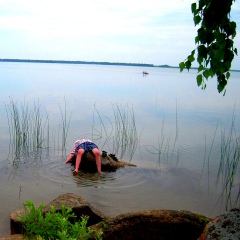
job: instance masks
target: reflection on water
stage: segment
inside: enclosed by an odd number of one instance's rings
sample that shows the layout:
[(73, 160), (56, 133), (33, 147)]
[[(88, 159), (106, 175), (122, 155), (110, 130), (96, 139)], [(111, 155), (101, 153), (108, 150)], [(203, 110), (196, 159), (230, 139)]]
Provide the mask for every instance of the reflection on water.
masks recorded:
[[(23, 202), (31, 199), (38, 204), (42, 202), (49, 202), (63, 193), (72, 192), (79, 194), (101, 211), (110, 216), (132, 211), (137, 211), (149, 209), (183, 209), (212, 216), (225, 211), (224, 201), (218, 201), (221, 194), (221, 185), (215, 186), (221, 154), (222, 133), (228, 133), (232, 125), (233, 110), (235, 105), (235, 119), (239, 119), (240, 108), (238, 91), (239, 87), (239, 73), (231, 73), (231, 80), (225, 98), (218, 94), (214, 81), (210, 81), (205, 92), (198, 89), (195, 82), (196, 72), (185, 73), (179, 74), (179, 69), (164, 69), (154, 68), (144, 69), (151, 74), (143, 78), (141, 68), (133, 67), (44, 64), (0, 63), (1, 72), (0, 81), (2, 89), (0, 111), (1, 120), (0, 131), (0, 188), (1, 192), (0, 205), (0, 233), (6, 236), (9, 232), (9, 213), (21, 207)], [(134, 111), (134, 124), (138, 133), (138, 146), (130, 161), (138, 167), (126, 167), (101, 175), (82, 172), (74, 177), (72, 172), (73, 168), (70, 164), (64, 164), (66, 155), (71, 149), (74, 142), (78, 139), (87, 137), (95, 141), (100, 149), (112, 154), (116, 143), (113, 136), (117, 130), (113, 127), (115, 122), (113, 105), (126, 107)], [(41, 122), (42, 128), (46, 121), (49, 125), (44, 144), (35, 151), (30, 150), (26, 153), (16, 152), (10, 143), (14, 134), (9, 131), (9, 119), (6, 112), (6, 106), (9, 102), (9, 96), (19, 104), (28, 103), (27, 114), (31, 111), (31, 107), (37, 99), (48, 119)], [(67, 132), (66, 143), (62, 138), (63, 114), (66, 103), (67, 117), (72, 116)], [(233, 190), (233, 197), (237, 197), (239, 184), (236, 180)], [(128, 112), (121, 112), (118, 118), (130, 116)], [(128, 162), (130, 158), (126, 153), (124, 160)], [(236, 134), (239, 126), (236, 124)], [(65, 150), (62, 147), (63, 141)]]

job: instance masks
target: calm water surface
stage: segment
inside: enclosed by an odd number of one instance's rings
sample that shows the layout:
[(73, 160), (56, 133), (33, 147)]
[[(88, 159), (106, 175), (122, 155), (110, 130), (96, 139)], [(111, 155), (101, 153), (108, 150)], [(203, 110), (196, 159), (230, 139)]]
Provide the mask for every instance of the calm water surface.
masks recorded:
[[(226, 95), (217, 94), (216, 85), (216, 79), (210, 79), (205, 92), (197, 87), (195, 79), (197, 72), (193, 70), (189, 72), (179, 73), (178, 69), (87, 65), (51, 64), (15, 63), (0, 63), (0, 81), (1, 85), (0, 108), (1, 123), (0, 128), (0, 188), (1, 192), (0, 205), (0, 238), (9, 234), (9, 214), (13, 211), (22, 207), (22, 202), (32, 199), (36, 204), (49, 202), (63, 193), (72, 192), (79, 194), (95, 207), (109, 216), (114, 216), (125, 212), (155, 209), (183, 209), (210, 216), (214, 216), (225, 211), (225, 199), (219, 199), (221, 192), (221, 184), (215, 185), (218, 170), (221, 156), (221, 142), (224, 132), (227, 136), (234, 120), (237, 137), (239, 132), (238, 128), (240, 108), (239, 89), (240, 85), (239, 81), (240, 73), (232, 71)], [(102, 176), (83, 173), (78, 176), (72, 176), (72, 167), (63, 163), (75, 140), (86, 137), (93, 139), (98, 145), (100, 149), (113, 153), (114, 145), (110, 133), (114, 136), (114, 112), (118, 108), (129, 117), (134, 111), (135, 123), (138, 133), (138, 146), (132, 158), (126, 153), (122, 159), (134, 163), (137, 167), (129, 167), (106, 173)], [(29, 112), (36, 106), (40, 108), (42, 119), (48, 119), (49, 129), (47, 148), (43, 148), (39, 153), (20, 154), (16, 166), (16, 154), (13, 149), (13, 144), (9, 127), (9, 108), (13, 100), (20, 111), (28, 106)], [(62, 129), (62, 117), (66, 117), (69, 124), (65, 148), (63, 148), (61, 139)], [(236, 177), (232, 194), (233, 200), (237, 196), (240, 178)], [(143, 70), (148, 71), (149, 75), (145, 77), (141, 74)], [(239, 176), (239, 167), (237, 171)]]

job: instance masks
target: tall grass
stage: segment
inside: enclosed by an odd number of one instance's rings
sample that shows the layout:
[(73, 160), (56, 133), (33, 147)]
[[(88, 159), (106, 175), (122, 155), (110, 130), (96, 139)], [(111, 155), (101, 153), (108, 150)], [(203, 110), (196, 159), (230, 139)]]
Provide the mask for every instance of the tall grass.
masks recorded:
[[(22, 160), (32, 156), (33, 155), (41, 155), (43, 149), (49, 156), (49, 150), (50, 148), (54, 150), (57, 148), (61, 151), (62, 157), (66, 157), (66, 146), (68, 134), (70, 126), (71, 114), (68, 117), (66, 102), (64, 98), (64, 106), (59, 105), (61, 118), (53, 122), (61, 122), (58, 129), (51, 128), (50, 123), (50, 117), (46, 109), (41, 107), (39, 100), (34, 102), (32, 106), (25, 102), (19, 104), (11, 99), (10, 100), (9, 104), (5, 104), (7, 114), (10, 138), (10, 154), (13, 159), (13, 164), (17, 166)], [(112, 121), (109, 117), (103, 115), (102, 116), (94, 104), (93, 124), (91, 125), (92, 131), (92, 139), (98, 142), (98, 144), (102, 149), (106, 148), (110, 153), (114, 154), (120, 158), (128, 157), (131, 160), (138, 145), (138, 137), (135, 119), (134, 111), (127, 106), (120, 106), (116, 104), (112, 106), (113, 112), (113, 117)], [(94, 126), (99, 122), (98, 126)]]
[[(45, 108), (42, 108), (39, 101), (34, 101), (33, 105), (30, 105), (24, 101), (23, 103), (19, 104), (11, 98), (9, 104), (5, 104), (7, 114), (10, 138), (9, 151), (13, 161), (13, 165), (17, 166), (23, 159), (30, 157), (34, 157), (41, 156), (43, 148), (49, 155), (49, 149), (53, 146), (50, 143), (51, 134), (50, 131), (50, 124), (49, 115)], [(66, 141), (70, 119), (71, 118), (67, 119), (66, 103), (65, 102), (64, 111), (60, 108), (62, 119), (62, 128), (59, 130), (62, 130), (62, 154), (64, 153), (64, 149), (66, 149)], [(55, 131), (53, 135), (55, 139)], [(55, 142), (54, 145), (55, 148)]]
[[(222, 190), (221, 195), (219, 199), (220, 200), (224, 199), (225, 205), (225, 209), (227, 210), (231, 208), (240, 206), (240, 163), (239, 165), (240, 159), (240, 133), (236, 130), (235, 119), (235, 114), (233, 114), (232, 123), (229, 131), (227, 134), (224, 129), (221, 132), (221, 157), (217, 177), (215, 185), (218, 186), (219, 184), (222, 186)], [(237, 191), (237, 196), (236, 194)]]
[(139, 142), (134, 110), (128, 106), (120, 106), (117, 104), (112, 104), (113, 113), (113, 117), (111, 121), (111, 118), (101, 114), (94, 104), (94, 110), (92, 128), (92, 139), (97, 142), (101, 148), (106, 150), (120, 158), (128, 158), (131, 160), (137, 148)]
[(138, 135), (136, 126), (135, 115), (133, 109), (131, 109), (127, 106), (123, 107), (121, 107), (116, 104), (117, 105), (113, 105), (114, 119), (115, 117), (114, 128), (114, 133), (113, 145), (114, 153), (118, 155), (122, 158), (127, 154), (130, 156), (130, 160), (131, 160), (137, 147), (138, 143)]
[(233, 111), (233, 115), (231, 125), (229, 131), (224, 130), (226, 129), (221, 129), (220, 136), (220, 144), (217, 144), (220, 152), (220, 156), (217, 175), (214, 183), (211, 188), (210, 176), (211, 172), (210, 170), (211, 160), (211, 155), (216, 138), (216, 135), (219, 128), (217, 124), (212, 141), (208, 155), (206, 149), (206, 138), (205, 141), (205, 153), (203, 165), (200, 180), (203, 176), (204, 166), (207, 165), (208, 191), (212, 188), (212, 191), (220, 190), (220, 194), (218, 199), (213, 209), (213, 211), (220, 202), (224, 204), (225, 210), (228, 210), (234, 207), (239, 207), (240, 203), (240, 163), (240, 134), (236, 127), (236, 116)]
[(45, 136), (45, 132), (49, 132), (49, 124), (48, 115), (45, 116), (45, 120), (41, 115), (41, 107), (39, 101), (33, 103), (33, 109), (30, 110), (29, 105), (25, 101), (19, 106), (16, 101), (10, 100), (9, 106), (5, 104), (7, 112), (9, 126), (10, 140), (11, 152), (13, 156), (13, 164), (18, 165), (22, 156), (28, 157), (30, 153), (36, 153), (39, 149), (43, 148), (46, 140)]
[(179, 150), (175, 148), (177, 148), (177, 142), (179, 137), (178, 116), (178, 110), (177, 101), (176, 103), (176, 107), (175, 112), (176, 110), (175, 119), (175, 134), (173, 142), (173, 144), (171, 144), (172, 140), (171, 138), (171, 134), (166, 135), (165, 132), (165, 119), (163, 116), (161, 124), (161, 130), (160, 132), (156, 132), (157, 136), (157, 145), (144, 145), (144, 147), (148, 153), (152, 154), (157, 156), (158, 165), (160, 166), (162, 164), (171, 165), (174, 160), (174, 156), (176, 156), (175, 162), (178, 164), (179, 158)]
[[(92, 139), (95, 139), (93, 140), (98, 141), (98, 143), (101, 147), (103, 150), (105, 147), (105, 146), (109, 149), (111, 149), (109, 142), (112, 138), (113, 128), (113, 124), (109, 117), (106, 116), (101, 114), (97, 108), (95, 103), (94, 105), (93, 120), (91, 127), (92, 131)], [(95, 125), (98, 121), (99, 123), (96, 127)], [(109, 127), (106, 127), (110, 125), (110, 129)]]
[(71, 113), (70, 116), (67, 120), (67, 112), (66, 101), (64, 97), (64, 107), (63, 111), (60, 105), (59, 105), (61, 113), (62, 123), (62, 156), (65, 156), (66, 154), (66, 142), (68, 134), (69, 127), (71, 118)]
[(216, 126), (212, 142), (210, 148), (208, 155), (207, 157), (207, 150), (206, 152), (207, 147), (206, 140), (206, 136), (205, 139), (205, 145), (204, 158), (202, 170), (201, 172), (199, 184), (200, 184), (200, 182), (203, 176), (205, 166), (207, 163), (207, 172), (208, 192), (209, 195), (210, 191), (210, 160), (214, 144), (218, 128), (219, 122), (218, 122)]

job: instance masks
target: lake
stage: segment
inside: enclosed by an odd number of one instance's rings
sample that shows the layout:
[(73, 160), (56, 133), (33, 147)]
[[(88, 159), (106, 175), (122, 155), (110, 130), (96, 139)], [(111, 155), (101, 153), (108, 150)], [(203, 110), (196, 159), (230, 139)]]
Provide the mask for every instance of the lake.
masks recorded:
[[(216, 79), (209, 79), (206, 90), (197, 87), (196, 80), (197, 70), (181, 73), (176, 68), (148, 68), (124, 66), (87, 65), (73, 64), (17, 63), (0, 62), (0, 71), (1, 94), (0, 109), (1, 122), (0, 129), (0, 188), (1, 192), (0, 205), (0, 237), (7, 236), (10, 232), (9, 216), (12, 211), (22, 208), (22, 203), (32, 199), (36, 205), (49, 202), (63, 193), (72, 192), (80, 195), (92, 205), (107, 215), (112, 216), (128, 212), (144, 210), (165, 209), (187, 210), (213, 217), (236, 205), (239, 206), (239, 170), (238, 161), (240, 154), (238, 143), (239, 133), (240, 95), (239, 72), (232, 72), (225, 97), (218, 93), (216, 87)], [(117, 157), (137, 165), (137, 167), (126, 167), (113, 172), (107, 172), (103, 175), (82, 173), (74, 177), (72, 173), (73, 166), (63, 164), (76, 139), (91, 138), (99, 147), (100, 151), (104, 150), (110, 153), (116, 153)], [(21, 126), (19, 135), (23, 136), (23, 124), (26, 120), (24, 127), (28, 141), (23, 147), (17, 144), (14, 123), (19, 122)], [(126, 141), (133, 137), (133, 141), (118, 146), (116, 140), (124, 136)], [(149, 72), (147, 76), (142, 75), (143, 70)], [(237, 159), (233, 163), (230, 159)]]

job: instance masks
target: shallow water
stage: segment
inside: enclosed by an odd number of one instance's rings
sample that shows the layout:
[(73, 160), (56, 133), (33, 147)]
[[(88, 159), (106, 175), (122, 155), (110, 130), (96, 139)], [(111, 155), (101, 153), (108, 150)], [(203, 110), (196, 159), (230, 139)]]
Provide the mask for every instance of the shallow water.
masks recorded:
[[(125, 212), (155, 209), (184, 209), (209, 216), (213, 216), (225, 211), (224, 201), (218, 201), (221, 194), (221, 186), (214, 186), (219, 165), (221, 140), (223, 129), (228, 133), (232, 121), (233, 111), (236, 116), (235, 122), (238, 123), (239, 115), (239, 81), (240, 73), (232, 72), (232, 77), (229, 83), (225, 97), (217, 93), (215, 79), (210, 80), (205, 91), (201, 91), (196, 85), (195, 77), (196, 71), (185, 72), (180, 74), (178, 69), (149, 68), (89, 65), (14, 63), (0, 63), (1, 74), (0, 79), (2, 89), (0, 111), (1, 120), (0, 131), (0, 188), (1, 192), (0, 205), (0, 237), (9, 235), (9, 214), (13, 211), (22, 207), (22, 202), (32, 199), (36, 204), (49, 202), (63, 193), (72, 192), (79, 194), (95, 207), (107, 215), (114, 216)], [(103, 175), (82, 173), (77, 176), (73, 176), (71, 171), (73, 167), (69, 164), (64, 164), (65, 157), (70, 151), (75, 140), (80, 138), (87, 137), (93, 139), (102, 151), (113, 152), (113, 143), (110, 139), (105, 142), (114, 122), (113, 108), (118, 106), (124, 110), (133, 108), (139, 139), (138, 147), (131, 160), (138, 167), (128, 167), (112, 172), (107, 172)], [(39, 152), (26, 155), (22, 153), (16, 158), (10, 137), (7, 114), (6, 110), (12, 100), (17, 102), (19, 108), (25, 101), (31, 109), (33, 104), (39, 101), (43, 114), (47, 112), (50, 126), (49, 148), (43, 149)], [(66, 149), (62, 148), (61, 136), (62, 120), (61, 110), (63, 111), (66, 103), (67, 119), (70, 119), (66, 145)], [(141, 74), (144, 69), (151, 73), (145, 77)], [(122, 159), (130, 161), (130, 156), (126, 153)], [(233, 196), (237, 196), (237, 184), (233, 191)], [(104, 129), (100, 122), (104, 121)]]

